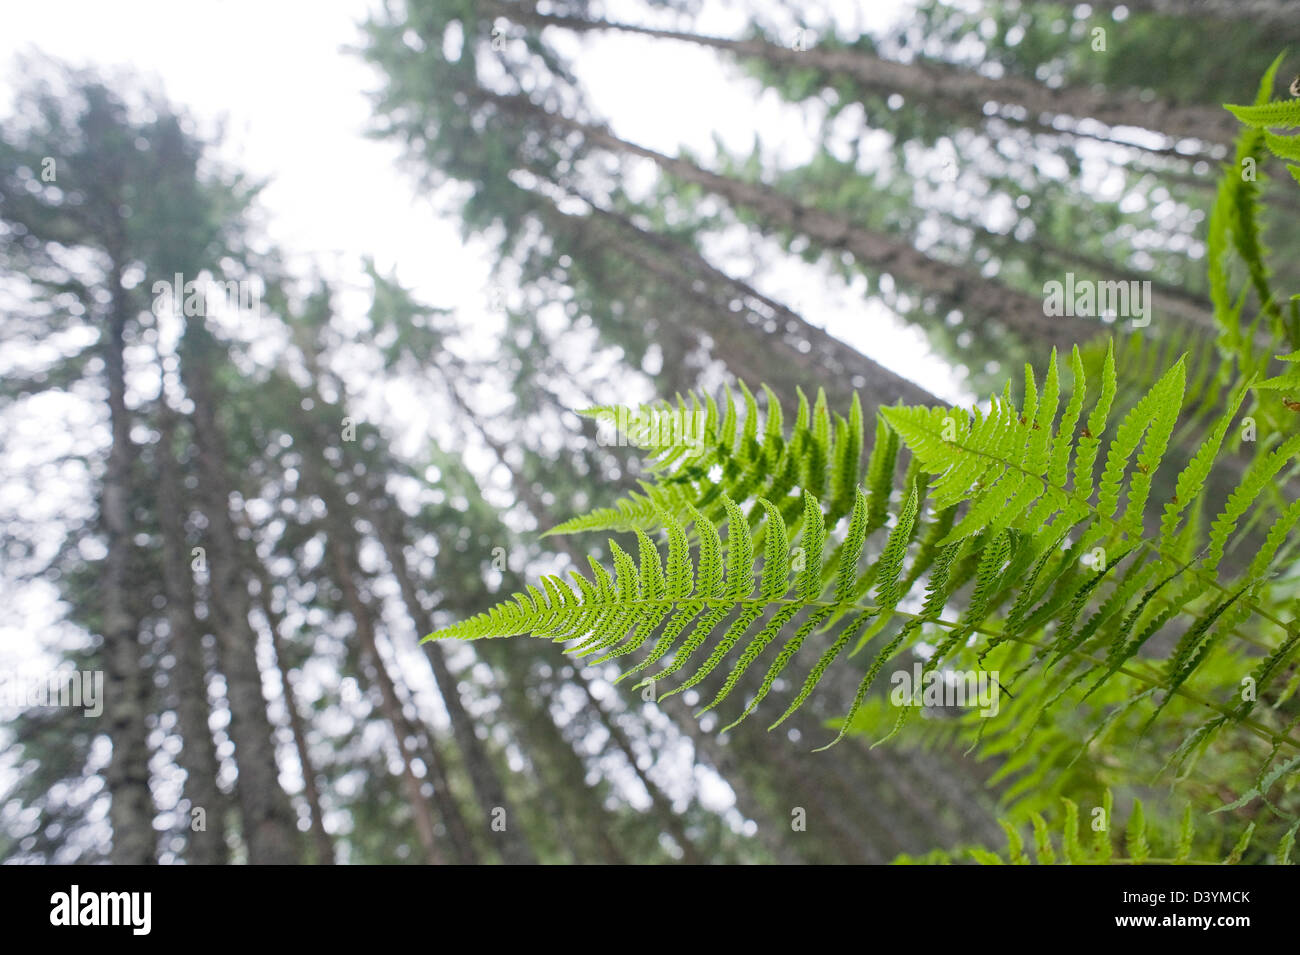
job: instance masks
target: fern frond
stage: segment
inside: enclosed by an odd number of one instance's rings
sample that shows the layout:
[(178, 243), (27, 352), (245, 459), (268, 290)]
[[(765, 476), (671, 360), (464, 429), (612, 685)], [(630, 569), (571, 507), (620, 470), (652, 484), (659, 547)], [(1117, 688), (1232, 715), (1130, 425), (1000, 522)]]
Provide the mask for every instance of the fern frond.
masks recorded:
[[(1213, 522), (1205, 550), (1191, 563), (1185, 556), (1192, 514), (1246, 391), (1240, 388), (1175, 482), (1176, 497), (1164, 503), (1159, 535), (1147, 536), (1142, 519), (1182, 409), (1188, 367), (1178, 358), (1107, 432), (1119, 389), (1114, 346), (1104, 353), (1098, 399), (1087, 409), (1087, 383), (1078, 348), (1071, 353), (1069, 399), (1055, 354), (1040, 381), (1026, 368), (1025, 401), (1018, 408), (1008, 389), (985, 409), (883, 408), (864, 468), (860, 411), (834, 416), (821, 393), (813, 404), (802, 398), (792, 421), (767, 390), (765, 414), (750, 388), (726, 393), (722, 402), (691, 396), (670, 407), (685, 422), (702, 421), (704, 441), (661, 458), (657, 480), (591, 523), (631, 524), (639, 546), (636, 560), (611, 540), (612, 572), (593, 560), (590, 576), (575, 575), (576, 588), (556, 578), (487, 613), (440, 631), (437, 636), (478, 638), (527, 633), (575, 643), (574, 652), (604, 662), (637, 653), (658, 633), (646, 657), (618, 677), (642, 673), (640, 687), (688, 673), (667, 695), (697, 686), (717, 670), (726, 674), (706, 709), (726, 701), (779, 638), (785, 639), (739, 718), (746, 718), (807, 649), (814, 634), (817, 658), (777, 725), (806, 702), (828, 668), (847, 659), (894, 625), (862, 675), (837, 739), (843, 735), (883, 667), (934, 627), (945, 633), (927, 657), (927, 675), (974, 638), (981, 657), (1006, 642), (1029, 642), (1040, 648), (1021, 668), (1070, 666), (1038, 714), (1055, 706), (1077, 685), (1086, 697), (1121, 674), (1163, 694), (1149, 715), (1156, 717), (1255, 610), (1286, 536), (1300, 517), (1300, 509), (1270, 523), (1268, 538), (1248, 577), (1231, 587), (1217, 579), (1227, 546), (1259, 514), (1265, 489), (1300, 450), (1298, 435), (1256, 460)], [(1133, 661), (1182, 613), (1193, 619), (1158, 671), (1133, 670)], [(1290, 630), (1259, 673), (1271, 682), (1300, 642)], [(834, 552), (825, 550), (836, 521), (811, 487), (825, 489), (844, 513)], [(1249, 708), (1212, 707), (1215, 716), (1250, 721)], [(923, 579), (927, 590), (918, 613), (906, 603)], [(960, 591), (965, 594), (959, 615), (943, 615)], [(904, 448), (911, 457), (901, 482), (896, 465)], [(756, 493), (759, 488), (781, 488), (778, 500)], [(799, 550), (789, 551), (793, 530), (801, 532)], [(1010, 600), (1010, 609), (999, 627), (995, 614)], [(667, 553), (650, 537), (660, 527)], [(713, 641), (701, 663), (684, 670)]]

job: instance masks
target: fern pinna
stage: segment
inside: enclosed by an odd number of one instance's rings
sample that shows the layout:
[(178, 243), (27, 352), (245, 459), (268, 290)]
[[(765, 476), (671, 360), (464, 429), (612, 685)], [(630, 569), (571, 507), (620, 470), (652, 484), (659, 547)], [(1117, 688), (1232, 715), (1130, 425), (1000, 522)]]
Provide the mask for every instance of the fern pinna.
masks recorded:
[[(1300, 437), (1279, 408), (1279, 393), (1300, 390), (1300, 376), (1272, 365), (1296, 363), (1297, 298), (1285, 315), (1261, 259), (1257, 194), (1228, 169), (1210, 220), (1210, 273), (1222, 364), (1212, 373), (1204, 348), (1166, 363), (1143, 388), (1120, 382), (1114, 343), (1058, 356), (976, 409), (887, 406), (873, 423), (873, 442), (857, 399), (838, 414), (821, 393), (784, 410), (771, 390), (694, 394), (645, 408), (596, 407), (585, 413), (624, 428), (654, 452), (639, 491), (549, 532), (632, 534), (635, 556), (611, 537), (606, 564), (590, 556), (588, 572), (546, 577), (497, 607), (430, 635), (470, 639), (525, 635), (572, 642), (572, 652), (594, 664), (635, 659), (617, 678), (659, 690), (659, 699), (710, 683), (705, 710), (730, 706), (729, 728), (767, 707), (777, 727), (810, 700), (832, 673), (851, 672), (854, 682), (833, 744), (850, 732), (889, 736), (907, 731), (913, 705), (884, 711), (872, 689), (891, 662), (916, 661), (923, 677), (961, 665), (991, 672), (1010, 699), (992, 720), (925, 721), (964, 733), (973, 747), (1008, 754), (1037, 742), (1054, 746), (1033, 780), (1074, 765), (1099, 735), (1127, 722), (1136, 736), (1165, 733), (1161, 768), (1226, 810), (1254, 804), (1254, 819), (1290, 848), (1295, 814), (1277, 795), (1293, 787), (1300, 761), (1294, 706), (1300, 633), (1290, 568), (1300, 504), (1280, 491), (1297, 472)], [(1300, 157), (1293, 143), (1254, 127), (1300, 123), (1300, 106), (1266, 104), (1276, 62), (1254, 107), (1235, 110), (1249, 124), (1237, 154)], [(1256, 784), (1234, 801), (1223, 799), (1212, 772), (1229, 764)], [(1243, 330), (1243, 309), (1253, 291), (1260, 317)], [(1239, 292), (1232, 291), (1234, 253), (1246, 266)], [(1097, 773), (1097, 787), (1118, 781)]]

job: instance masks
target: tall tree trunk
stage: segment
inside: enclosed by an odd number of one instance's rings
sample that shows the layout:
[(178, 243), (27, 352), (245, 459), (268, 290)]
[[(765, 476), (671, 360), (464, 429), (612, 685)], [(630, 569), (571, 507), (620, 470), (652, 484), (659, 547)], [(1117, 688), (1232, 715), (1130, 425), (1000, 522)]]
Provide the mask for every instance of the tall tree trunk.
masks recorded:
[(299, 841), (289, 800), (280, 784), (274, 734), (262, 688), (262, 677), (257, 658), (257, 637), (250, 620), (250, 599), (235, 528), (229, 511), (230, 471), (226, 457), (226, 441), (216, 417), (219, 398), (213, 379), (213, 365), (221, 352), (203, 327), (190, 322), (182, 340), (182, 378), (195, 407), (193, 417), (198, 454), (197, 465), (207, 526), (203, 536), (209, 569), (210, 617), (217, 640), (220, 668), (225, 677), (231, 714), (229, 729), (239, 773), (236, 786), (250, 862), (254, 864), (291, 864), (299, 860)]
[(586, 784), (588, 767), (556, 722), (545, 702), (529, 692), (531, 655), (514, 648), (490, 648), (485, 658), (496, 657), (497, 668), (506, 675), (501, 691), (506, 710), (510, 713), (538, 777), (542, 791), (540, 796), (550, 824), (556, 827), (559, 836), (577, 863), (626, 864), (627, 860), (610, 835), (612, 817), (596, 789)]
[(600, 716), (614, 743), (627, 761), (651, 799), (651, 812), (662, 829), (670, 835), (682, 851), (682, 862), (689, 864), (700, 864), (708, 860), (702, 859), (686, 829), (682, 816), (675, 811), (666, 793), (639, 762), (637, 754), (627, 733), (619, 723), (617, 714), (606, 711), (592, 692), (590, 682), (577, 672), (578, 681), (588, 698), (589, 704)]
[(971, 314), (973, 318), (1001, 322), (1026, 341), (1065, 347), (1099, 330), (1100, 324), (1083, 318), (1067, 322), (1045, 316), (1042, 297), (1031, 296), (988, 279), (967, 268), (931, 258), (904, 241), (860, 227), (828, 211), (804, 205), (770, 187), (712, 173), (692, 163), (619, 139), (607, 130), (542, 109), (525, 96), (486, 93), (476, 94), (500, 108), (507, 115), (581, 133), (590, 144), (618, 153), (651, 159), (665, 172), (722, 197), (734, 207), (754, 211), (766, 229), (789, 229), (827, 248), (850, 252), (862, 266), (893, 275), (898, 282), (939, 298)]
[(362, 665), (371, 669), (371, 682), (379, 689), (381, 709), (393, 732), (402, 766), (403, 786), (426, 861), (431, 864), (444, 863), (435, 834), (435, 824), (429, 803), (422, 792), (422, 784), (414, 769), (414, 761), (419, 757), (417, 737), (407, 723), (394, 685), (377, 646), (371, 609), (361, 595), (357, 585), (351, 556), (346, 554), (337, 529), (340, 521), (331, 511), (333, 531), (329, 532), (328, 548), (333, 560), (335, 578), (342, 588), (362, 648)]
[[(427, 768), (430, 781), (433, 786), (433, 800), (438, 816), (444, 824), (455, 862), (462, 865), (479, 864), (479, 854), (467, 827), (461, 807), (450, 785), (446, 760), (433, 728), (407, 721), (404, 729), (416, 742), (416, 752)], [(401, 684), (394, 684), (400, 700), (400, 711), (405, 714), (407, 705), (416, 710), (416, 703), (403, 694)]]
[[(487, 813), (481, 824), (488, 825), (497, 818), (504, 818), (504, 829), (492, 829), (492, 841), (507, 864), (534, 864), (536, 858), (519, 826), (496, 769), (483, 744), (476, 735), (474, 722), (459, 695), (458, 682), (447, 664), (443, 650), (434, 641), (422, 645), (433, 672), (435, 684), (447, 710), (455, 740), (480, 803), (480, 808)], [(422, 604), (412, 579), (400, 532), (372, 508), (372, 523), (400, 589), (402, 598), (419, 636), (434, 631), (432, 617)]]
[[(1101, 280), (1126, 278), (1124, 271), (1142, 281), (1141, 274), (1126, 266), (1058, 245), (1039, 236), (1034, 237), (1031, 250), (1023, 249), (1024, 244), (1010, 234), (996, 232), (982, 225), (948, 212), (936, 211), (945, 221), (958, 228), (968, 229), (995, 249), (1028, 258), (1040, 253), (1064, 269), (1081, 267), (1090, 271), (1089, 277)], [(1200, 295), (1159, 279), (1152, 279), (1150, 307), (1155, 315), (1171, 315), (1185, 321), (1200, 332), (1217, 335), (1220, 329), (1214, 318), (1207, 293)], [(1262, 331), (1257, 337), (1262, 346), (1269, 338)]]
[(190, 510), (184, 503), (182, 479), (175, 455), (176, 416), (162, 395), (159, 400), (159, 423), (157, 512), (163, 539), (163, 574), (171, 647), (176, 662), (173, 672), (177, 717), (183, 743), (178, 759), (186, 774), (184, 791), (192, 809), (202, 809), (204, 829), (196, 830), (191, 819), (187, 860), (190, 864), (219, 865), (230, 861), (225, 830), (228, 799), (216, 784), (219, 762), (211, 729), (208, 691), (200, 635), (195, 616), (190, 557), (185, 537), (184, 516)]
[[(424, 644), (423, 649), (432, 669), (435, 685), (448, 713), (453, 735), (480, 803), (487, 815), (483, 822), (493, 832), (491, 841), (507, 864), (535, 864), (537, 859), (519, 825), (492, 760), (476, 734), (473, 720), (460, 698), (456, 679), (447, 664), (441, 648), (431, 644)], [(400, 531), (372, 521), (393, 573), (397, 578), (403, 601), (420, 635), (432, 631), (432, 619), (422, 605), (410, 577)], [(314, 382), (322, 379), (318, 348), (304, 328), (300, 328), (296, 337)], [(326, 512), (337, 511), (338, 503), (331, 507), (335, 492), (327, 488), (322, 474), (318, 479), (318, 493), (330, 495), (326, 500)], [(349, 521), (340, 531), (356, 544), (356, 530)], [(502, 828), (495, 828), (498, 821), (503, 823)], [(322, 400), (317, 392), (315, 400)]]
[[(577, 32), (610, 30), (654, 38), (687, 42), (725, 51), (742, 58), (754, 58), (789, 71), (815, 69), (825, 73), (829, 84), (839, 75), (881, 94), (899, 93), (920, 99), (940, 109), (972, 116), (984, 116), (987, 103), (1022, 106), (1027, 114), (1026, 124), (1051, 132), (1058, 132), (1050, 117), (1090, 118), (1112, 128), (1127, 126), (1156, 131), (1175, 138), (1197, 138), (1214, 144), (1231, 145), (1240, 127), (1232, 116), (1217, 107), (1182, 105), (1166, 100), (1143, 101), (1131, 91), (1069, 87), (1053, 88), (1030, 78), (1008, 75), (994, 79), (970, 69), (932, 61), (905, 63), (885, 59), (861, 50), (826, 49), (814, 44), (804, 49), (751, 39), (732, 39), (597, 20), (540, 13), (529, 2), (511, 3), (496, 1), (483, 4), (492, 13), (535, 27), (553, 26)], [(1205, 5), (1225, 8), (1233, 6), (1233, 0)]]
[[(413, 765), (420, 756), (418, 735), (404, 714), (401, 700), (378, 647), (375, 625), (376, 614), (357, 583), (362, 575), (359, 559), (360, 539), (335, 484), (327, 474), (322, 437), (308, 420), (303, 420), (302, 436), (306, 445), (301, 452), (302, 490), (319, 497), (326, 507), (321, 527), (333, 578), (342, 591), (360, 645), (362, 669), (379, 694), (380, 709), (393, 735), (401, 765), (402, 784), (425, 862), (441, 865), (444, 861), (435, 833), (436, 825), (429, 802), (422, 791), (423, 784)], [(309, 361), (314, 380), (318, 375), (313, 354)], [(320, 393), (313, 389), (313, 400), (321, 401)]]
[(681, 695), (676, 695), (657, 704), (685, 737), (691, 740), (698, 761), (710, 764), (732, 789), (737, 809), (757, 826), (756, 838), (779, 864), (802, 864), (810, 861), (805, 849), (790, 838), (789, 817), (780, 816), (755, 787), (751, 771), (757, 766), (770, 764), (771, 753), (749, 760), (729, 741), (724, 742), (715, 732), (705, 730)]
[(103, 346), (112, 439), (102, 491), (101, 516), (108, 544), (103, 573), (103, 655), (106, 671), (105, 704), (112, 755), (106, 774), (113, 838), (110, 859), (114, 864), (144, 864), (156, 862), (145, 715), (148, 692), (136, 627), (127, 606), (128, 569), (132, 547), (130, 503), (131, 463), (135, 455), (130, 436), (130, 419), (125, 399), (124, 337), (130, 302), (122, 283), (122, 268), (116, 265), (110, 272), (112, 302)]
[[(302, 417), (303, 432), (314, 445), (303, 454), (304, 475), (308, 488), (320, 496), (326, 507), (329, 545), (337, 576), (355, 622), (364, 654), (371, 659), (375, 678), (378, 682), (384, 711), (397, 738), (405, 769), (404, 777), (420, 837), (431, 861), (445, 861), (432, 841), (432, 820), (411, 767), (411, 759), (420, 758), (428, 769), (434, 799), (458, 864), (478, 864), (480, 858), (455, 795), (451, 790), (445, 762), (432, 727), (418, 726), (406, 718), (400, 689), (387, 671), (375, 637), (371, 615), (353, 582), (362, 575), (359, 559), (362, 540), (340, 487), (329, 479), (323, 453), (331, 439), (312, 421)], [(509, 830), (509, 810), (489, 760), (474, 737), (475, 753), (461, 753), (479, 797), (486, 791), (499, 797), (488, 805), (507, 810), (507, 834)], [(321, 366), (319, 346), (306, 323), (295, 328), (295, 338), (310, 374), (312, 400), (319, 408), (327, 405), (317, 383), (332, 376)], [(527, 864), (537, 861), (521, 836), (513, 833), (502, 839), (493, 839), (505, 862)], [(454, 705), (446, 700), (434, 666), (435, 683), (452, 718), (454, 737), (461, 743), (455, 729), (459, 718), (474, 733), (458, 697)], [(341, 396), (345, 391), (341, 381), (331, 381)]]
[(306, 727), (298, 704), (297, 691), (290, 679), (283, 640), (283, 615), (274, 608), (270, 576), (254, 552), (250, 554), (250, 562), (253, 567), (258, 584), (258, 602), (270, 634), (277, 671), (291, 731), (304, 780), (304, 796), (310, 812), (310, 830), (315, 848), (317, 864), (335, 864), (335, 855), (333, 842), (325, 828), (315, 765), (310, 753)]
[[(794, 403), (794, 385), (802, 385), (805, 391), (821, 382), (838, 406), (847, 407), (852, 391), (860, 393), (865, 417), (870, 421), (879, 407), (902, 401), (906, 404), (936, 403), (934, 396), (805, 320), (791, 308), (711, 265), (698, 250), (673, 238), (640, 228), (628, 216), (602, 207), (584, 195), (569, 192), (587, 202), (598, 224), (551, 206), (543, 211), (553, 234), (562, 234), (593, 252), (614, 250), (643, 267), (656, 280), (682, 289), (683, 298), (700, 300), (704, 321), (699, 324), (719, 343), (734, 342), (734, 347), (720, 350), (732, 371), (752, 385), (764, 380), (788, 403)], [(735, 297), (747, 303), (752, 312), (761, 309), (779, 326), (777, 331), (769, 334), (746, 322), (728, 306)], [(747, 355), (766, 350), (773, 354), (766, 378), (757, 370), (744, 374)], [(854, 389), (855, 378), (862, 384)]]

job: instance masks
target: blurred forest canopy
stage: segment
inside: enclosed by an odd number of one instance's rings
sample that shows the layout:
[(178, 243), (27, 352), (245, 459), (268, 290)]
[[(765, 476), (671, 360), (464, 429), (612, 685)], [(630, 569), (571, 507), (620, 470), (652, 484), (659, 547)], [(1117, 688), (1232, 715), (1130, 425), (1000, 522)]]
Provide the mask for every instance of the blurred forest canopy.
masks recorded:
[[(875, 651), (844, 657), (778, 731), (694, 711), (712, 698), (693, 689), (660, 700), (546, 640), (421, 641), (538, 580), (617, 557), (601, 536), (540, 534), (640, 489), (652, 476), (639, 449), (608, 441), (574, 409), (628, 405), (744, 382), (791, 424), (802, 394), (866, 431), (843, 455), (853, 479), (830, 504), (847, 519), (859, 479), (876, 561), (903, 518), (934, 533), (902, 542), (919, 575), (947, 530), (907, 495), (925, 463), (891, 438), (880, 409), (945, 403), (828, 331), (817, 310), (836, 291), (889, 334), (918, 329), (958, 393), (1008, 393), (1034, 422), (1024, 363), (1043, 376), (1055, 347), (1064, 402), (1073, 347), (1094, 395), (1114, 336), (1116, 423), (1184, 353), (1185, 408), (1150, 494), (1162, 502), (1208, 436), (1222, 443), (1179, 546), (1207, 530), (1233, 490), (1294, 435), (1300, 388), (1242, 392), (1237, 383), (1284, 373), (1272, 356), (1300, 349), (1290, 290), (1300, 287), (1300, 188), (1222, 104), (1254, 102), (1263, 74), (1300, 27), (1283, 2), (922, 2), (881, 34), (861, 34), (791, 3), (753, 3), (743, 33), (711, 35), (699, 2), (396, 0), (374, 8), (355, 54), (378, 69), (373, 135), (401, 145), (412, 188), (447, 196), (467, 235), (491, 242), (496, 325), (488, 329), (413, 295), (371, 262), (364, 304), (328, 279), (294, 270), (261, 232), (257, 183), (224, 163), (182, 107), (137, 83), (33, 63), (0, 134), (0, 388), (4, 593), (58, 601), (59, 627), (34, 637), (45, 668), (105, 673), (104, 715), (33, 705), (0, 729), (0, 857), (12, 862), (225, 863), (881, 863), (996, 845), (1052, 830), (1067, 859), (1094, 806), (1117, 821), (1094, 835), (1097, 855), (1184, 843), (1195, 858), (1285, 859), (1296, 822), (1295, 574), (1248, 580), (1271, 619), (1222, 619), (1245, 631), (1247, 648), (1189, 645), (1201, 669), (1157, 722), (1145, 718), (1169, 699), (1113, 682), (1089, 697), (1069, 669), (1003, 701), (999, 718), (949, 712), (912, 719), (883, 747), (899, 713), (882, 686), (854, 702)], [(620, 117), (599, 114), (579, 68), (590, 45), (633, 36), (652, 44), (666, 72), (687, 47), (715, 55), (755, 97), (799, 121), (755, 130), (752, 150), (665, 153), (619, 134)], [(1259, 550), (1292, 559), (1296, 462), (1284, 458), (1222, 559), (1224, 575), (1250, 574)], [(1150, 319), (1048, 315), (1045, 287), (1068, 279), (1150, 283)], [(1242, 675), (1270, 666), (1247, 737), (1200, 730), (1209, 708), (1229, 709)], [(1104, 650), (1118, 620), (1099, 592), (1072, 612)], [(1211, 602), (1141, 652), (1166, 657), (1194, 638)], [(401, 408), (430, 408), (437, 427), (412, 455)], [(768, 274), (797, 266), (810, 288), (797, 302), (772, 294)], [(921, 639), (890, 664), (909, 673), (938, 649)], [(1296, 64), (1286, 60), (1267, 98), (1284, 98)], [(754, 667), (736, 691), (752, 700), (766, 667)], [(787, 676), (764, 688), (788, 702), (799, 683)], [(1125, 601), (1153, 582), (1124, 570)], [(799, 163), (782, 146), (813, 127)], [(1218, 425), (1250, 415), (1251, 437)], [(882, 643), (903, 626), (880, 619)]]

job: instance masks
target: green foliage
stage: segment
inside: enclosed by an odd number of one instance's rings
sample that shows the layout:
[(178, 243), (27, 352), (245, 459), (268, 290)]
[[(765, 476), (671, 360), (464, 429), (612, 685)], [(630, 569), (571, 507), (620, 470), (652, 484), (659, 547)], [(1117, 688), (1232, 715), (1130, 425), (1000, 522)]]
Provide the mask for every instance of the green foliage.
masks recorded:
[[(1283, 333), (1284, 319), (1271, 287), (1272, 280), (1261, 238), (1263, 230), (1260, 220), (1260, 166), (1266, 149), (1279, 156), (1294, 150), (1296, 137), (1279, 137), (1266, 131), (1265, 127), (1291, 125), (1286, 118), (1300, 115), (1300, 100), (1269, 102), (1283, 55), (1278, 55), (1264, 75), (1253, 106), (1226, 106), (1249, 127), (1239, 136), (1233, 164), (1224, 171), (1211, 214), (1209, 237), (1209, 270), (1212, 301), (1226, 348), (1239, 356), (1243, 373), (1250, 372), (1259, 359), (1247, 345), (1256, 334), (1258, 320), (1243, 330), (1240, 315), (1244, 301), (1232, 304), (1227, 291), (1226, 250), (1228, 236), (1248, 271), (1250, 281), (1261, 303), (1261, 318), (1268, 317), (1274, 337)], [(1294, 313), (1287, 329), (1292, 345), (1300, 345)], [(1300, 174), (1300, 167), (1289, 167), (1294, 175)]]
[[(1112, 825), (1112, 794), (1107, 790), (1103, 803), (1082, 819), (1083, 824), (1091, 824), (1093, 839), (1085, 841), (1080, 835), (1080, 806), (1068, 799), (1062, 799), (1064, 813), (1058, 831), (1054, 831), (1040, 813), (1032, 814), (1032, 852), (1028, 851), (1020, 828), (1007, 819), (999, 820), (1007, 836), (1007, 848), (1001, 852), (982, 847), (965, 847), (949, 852), (937, 849), (921, 857), (903, 855), (895, 859), (893, 864), (951, 864), (969, 862), (982, 865), (1056, 865), (1133, 865), (1156, 864), (1187, 865), (1236, 865), (1247, 858), (1255, 831), (1254, 824), (1248, 825), (1225, 853), (1210, 845), (1198, 844), (1191, 806), (1185, 808), (1176, 841), (1166, 847), (1163, 841), (1153, 850), (1152, 835), (1142, 801), (1135, 800), (1123, 829)], [(1299, 822), (1285, 832), (1267, 861), (1281, 865), (1291, 864), (1291, 854), (1298, 826)]]
[[(656, 411), (703, 424), (702, 442), (673, 444), (656, 458), (657, 480), (617, 508), (591, 513), (560, 529), (635, 530), (641, 567), (611, 539), (612, 571), (593, 559), (590, 576), (550, 577), (495, 609), (441, 631), (437, 636), (475, 638), (525, 634), (579, 642), (577, 653), (604, 661), (634, 653), (663, 621), (668, 621), (650, 656), (656, 661), (675, 649), (672, 663), (641, 682), (654, 684), (680, 671), (713, 635), (720, 634), (713, 651), (672, 694), (701, 683), (745, 640), (710, 708), (723, 702), (776, 637), (791, 631), (741, 719), (763, 699), (813, 634), (835, 634), (778, 723), (806, 701), (827, 670), (869, 623), (871, 639), (891, 620), (902, 625), (867, 667), (847, 722), (886, 662), (933, 630), (946, 635), (929, 668), (970, 638), (980, 638), (985, 654), (1007, 641), (1036, 645), (1033, 668), (1067, 667), (1073, 687), (1086, 681), (1092, 691), (1124, 672), (1154, 638), (1182, 618), (1188, 622), (1157, 672), (1144, 667), (1135, 678), (1160, 691), (1151, 719), (1218, 653), (1243, 621), (1237, 605), (1261, 613), (1276, 550), (1296, 515), (1287, 512), (1272, 521), (1269, 543), (1232, 585), (1224, 561), (1228, 546), (1269, 502), (1263, 492), (1300, 450), (1300, 436), (1256, 460), (1219, 511), (1199, 552), (1189, 517), (1203, 504), (1208, 476), (1240, 403), (1240, 393), (1174, 480), (1175, 493), (1164, 502), (1158, 532), (1147, 532), (1143, 520), (1182, 405), (1186, 365), (1179, 359), (1115, 422), (1112, 415), (1116, 386), (1113, 355), (1107, 354), (1098, 395), (1083, 424), (1088, 382), (1077, 350), (1071, 360), (1071, 398), (1061, 406), (1062, 380), (1054, 354), (1041, 382), (1027, 369), (1024, 401), (993, 395), (987, 409), (884, 408), (866, 465), (858, 458), (863, 426), (855, 405), (846, 417), (831, 416), (823, 401), (801, 402), (790, 427), (770, 392), (765, 416), (748, 388), (719, 402), (694, 396)], [(1280, 625), (1284, 638), (1268, 648), (1276, 656), (1257, 689), (1269, 691), (1296, 649), (1291, 625)], [(1254, 705), (1205, 702), (1210, 727), (1246, 719)], [(667, 594), (659, 572), (665, 549), (646, 533), (661, 527), (676, 588)], [(788, 540), (798, 531), (803, 568), (793, 582)], [(966, 583), (972, 584), (961, 614), (944, 616)], [(1287, 741), (1275, 728), (1254, 724), (1253, 731), (1272, 741)], [(922, 606), (902, 607), (924, 578)], [(999, 627), (987, 619), (1008, 601), (1012, 607)], [(909, 468), (898, 478), (899, 445), (910, 453)], [(722, 524), (726, 525), (726, 574), (721, 579)], [(698, 541), (695, 564), (688, 553), (687, 527)], [(825, 554), (828, 528), (839, 544)]]

